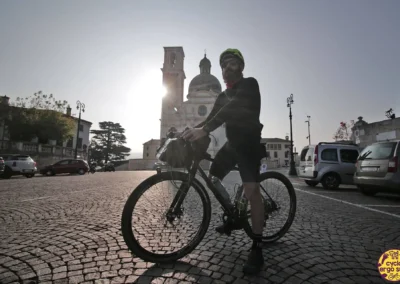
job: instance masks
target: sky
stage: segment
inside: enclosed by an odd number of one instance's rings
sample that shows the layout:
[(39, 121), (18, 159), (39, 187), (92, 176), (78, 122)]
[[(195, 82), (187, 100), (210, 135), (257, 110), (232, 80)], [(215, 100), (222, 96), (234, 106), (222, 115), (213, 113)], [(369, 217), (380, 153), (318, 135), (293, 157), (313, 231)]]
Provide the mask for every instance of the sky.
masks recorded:
[(311, 142), (332, 141), (332, 137), (340, 122), (354, 120), (361, 116), (368, 122), (384, 120), (386, 111), (390, 108), (400, 117), (400, 1), (341, 0), (331, 1), (313, 0), (295, 1), (237, 0), (167, 1), (160, 0), (108, 1), (98, 0), (44, 1), (1, 0), (0, 8), (0, 96), (7, 95), (12, 101), (19, 97), (27, 97), (40, 90), (61, 100), (67, 100), (75, 110), (77, 99), (86, 104), (86, 111), (81, 118), (93, 122), (92, 129), (97, 129), (100, 121), (118, 122), (126, 129), (127, 145), (132, 149), (130, 158), (141, 157), (143, 143), (153, 138), (159, 139), (160, 128), (163, 51), (163, 46), (182, 46), (185, 53), (185, 97), (191, 79), (199, 73), (199, 61), (203, 58), (205, 48), (212, 65), (211, 72), (224, 84), (218, 62), (219, 54), (228, 47), (241, 49), (246, 62), (244, 76), (257, 78), (262, 98), (260, 121), (264, 124), (263, 138), (283, 137), (290, 133), (289, 110), (286, 104), (287, 97), (293, 94), (293, 139), (297, 152), (308, 143), (307, 115), (311, 116)]

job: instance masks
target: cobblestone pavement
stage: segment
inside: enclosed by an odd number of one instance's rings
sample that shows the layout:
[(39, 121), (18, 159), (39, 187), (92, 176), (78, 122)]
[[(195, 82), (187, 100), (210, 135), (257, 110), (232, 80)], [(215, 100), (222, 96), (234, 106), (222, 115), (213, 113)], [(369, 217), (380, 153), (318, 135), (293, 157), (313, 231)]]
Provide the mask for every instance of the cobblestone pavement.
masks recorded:
[[(155, 172), (117, 172), (78, 176), (36, 177), (32, 179), (16, 178), (0, 181), (0, 283), (200, 283), (386, 283), (380, 278), (377, 268), (378, 257), (386, 250), (400, 247), (400, 212), (394, 206), (400, 207), (400, 198), (365, 197), (349, 187), (334, 193), (325, 192), (320, 188), (311, 189), (304, 186), (300, 180), (292, 179), (297, 189), (297, 211), (295, 220), (288, 233), (276, 243), (264, 248), (263, 252), (266, 262), (263, 270), (259, 275), (250, 277), (244, 276), (241, 270), (250, 246), (249, 238), (241, 231), (234, 232), (230, 237), (217, 235), (213, 229), (220, 221), (220, 211), (214, 200), (212, 220), (207, 234), (196, 250), (176, 263), (165, 265), (156, 265), (144, 262), (130, 254), (120, 233), (120, 219), (123, 206), (132, 189)], [(231, 173), (225, 181), (228, 186), (238, 179), (238, 173)], [(374, 204), (389, 206), (373, 207)]]

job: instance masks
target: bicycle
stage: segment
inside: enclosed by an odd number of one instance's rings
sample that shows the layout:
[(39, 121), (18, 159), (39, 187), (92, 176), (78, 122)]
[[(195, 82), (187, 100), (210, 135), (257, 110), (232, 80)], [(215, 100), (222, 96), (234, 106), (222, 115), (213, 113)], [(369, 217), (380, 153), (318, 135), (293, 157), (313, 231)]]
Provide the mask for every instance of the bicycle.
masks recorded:
[[(222, 207), (224, 213), (222, 218), (224, 223), (229, 222), (231, 231), (244, 229), (247, 235), (253, 239), (254, 237), (249, 220), (251, 210), (248, 210), (248, 203), (243, 204), (243, 185), (239, 185), (239, 188), (234, 197), (233, 208), (227, 204), (218, 190), (213, 186), (212, 182), (199, 164), (203, 160), (214, 161), (206, 151), (211, 140), (208, 136), (200, 142), (196, 141), (191, 143), (185, 141), (179, 137), (181, 133), (168, 133), (166, 142), (158, 149), (157, 158), (161, 157), (169, 164), (183, 166), (188, 172), (173, 170), (162, 171), (158, 169), (156, 174), (148, 178), (138, 185), (129, 196), (123, 209), (121, 221), (121, 230), (126, 245), (133, 254), (145, 261), (155, 263), (162, 263), (176, 261), (192, 252), (202, 240), (208, 230), (211, 218), (211, 203), (209, 195), (201, 182), (195, 176), (199, 174)], [(134, 215), (138, 219), (137, 223), (139, 227), (144, 226), (144, 233), (134, 234), (132, 227), (132, 214), (139, 199), (152, 186), (173, 179), (181, 182), (181, 186), (176, 193), (171, 204), (163, 215), (164, 227), (171, 226), (176, 227), (175, 221), (182, 220), (187, 211), (192, 223), (196, 220), (196, 214), (194, 210), (190, 211), (185, 210), (182, 205), (192, 186), (195, 193), (199, 194), (204, 213), (199, 230), (186, 246), (176, 252), (166, 253), (166, 247), (162, 245), (157, 245), (154, 239), (154, 234), (158, 235), (160, 230), (154, 230), (158, 233), (151, 233), (150, 229), (156, 226), (156, 222), (152, 219), (151, 224), (141, 225), (139, 217), (149, 215), (154, 211), (145, 206), (147, 213), (143, 215)], [(262, 199), (265, 209), (264, 228), (270, 215), (281, 208), (270, 196), (265, 188), (261, 186), (261, 182), (271, 179), (277, 179), (283, 183), (290, 197), (290, 210), (288, 218), (282, 228), (276, 233), (271, 236), (263, 236), (262, 242), (266, 244), (275, 242), (284, 236), (291, 226), (296, 212), (296, 195), (293, 186), (288, 178), (279, 172), (268, 171), (260, 175), (260, 188), (267, 197)], [(171, 234), (161, 238), (162, 244), (167, 240), (174, 242), (171, 247), (176, 247), (186, 239), (180, 234)], [(148, 251), (149, 247), (153, 248), (157, 253)], [(144, 245), (139, 244), (139, 240), (144, 241)], [(199, 205), (194, 201), (191, 205)], [(174, 147), (179, 151), (172, 151)]]

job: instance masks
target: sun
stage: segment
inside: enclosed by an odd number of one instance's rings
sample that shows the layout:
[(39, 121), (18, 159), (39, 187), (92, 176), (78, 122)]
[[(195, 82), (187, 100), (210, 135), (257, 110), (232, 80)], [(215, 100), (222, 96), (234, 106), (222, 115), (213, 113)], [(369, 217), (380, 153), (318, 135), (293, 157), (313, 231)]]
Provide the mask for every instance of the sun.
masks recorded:
[(141, 100), (146, 101), (161, 100), (167, 93), (167, 88), (163, 85), (161, 81), (159, 72), (153, 71), (147, 71), (149, 72), (144, 72), (142, 76), (136, 81), (134, 88), (134, 92), (141, 94)]
[(167, 94), (168, 90), (165, 86), (161, 86), (160, 89), (160, 94), (161, 98), (165, 97)]

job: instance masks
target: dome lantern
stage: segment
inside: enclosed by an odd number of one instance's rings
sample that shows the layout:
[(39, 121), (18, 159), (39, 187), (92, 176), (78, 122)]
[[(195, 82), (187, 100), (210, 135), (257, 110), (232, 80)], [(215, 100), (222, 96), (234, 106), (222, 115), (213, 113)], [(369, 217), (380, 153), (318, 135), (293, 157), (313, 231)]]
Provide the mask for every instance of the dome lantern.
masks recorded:
[(211, 67), (211, 63), (209, 59), (205, 56), (207, 55), (205, 54), (203, 59), (200, 62), (200, 66), (199, 64), (200, 70), (200, 74), (210, 74)]
[(198, 92), (199, 91), (213, 91), (217, 93), (221, 93), (221, 85), (219, 81), (216, 77), (211, 74), (211, 63), (210, 61), (205, 54), (203, 59), (201, 60), (199, 65), (200, 69), (200, 74), (194, 77), (190, 83), (189, 86), (189, 94)]

